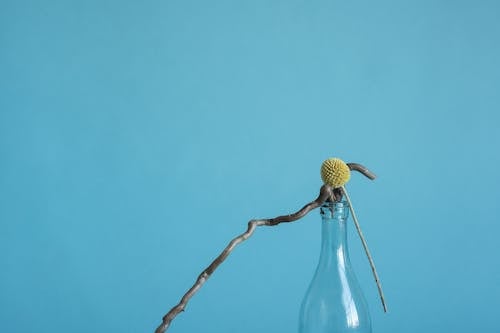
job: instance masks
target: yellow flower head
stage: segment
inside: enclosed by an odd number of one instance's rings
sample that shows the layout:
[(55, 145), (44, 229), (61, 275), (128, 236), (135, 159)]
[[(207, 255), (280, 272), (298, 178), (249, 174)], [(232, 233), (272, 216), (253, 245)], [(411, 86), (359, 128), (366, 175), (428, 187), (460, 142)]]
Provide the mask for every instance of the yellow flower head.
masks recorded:
[(324, 183), (333, 187), (333, 188), (337, 188), (342, 186), (347, 183), (350, 178), (350, 170), (345, 162), (338, 158), (329, 158), (322, 163), (321, 170), (321, 177)]

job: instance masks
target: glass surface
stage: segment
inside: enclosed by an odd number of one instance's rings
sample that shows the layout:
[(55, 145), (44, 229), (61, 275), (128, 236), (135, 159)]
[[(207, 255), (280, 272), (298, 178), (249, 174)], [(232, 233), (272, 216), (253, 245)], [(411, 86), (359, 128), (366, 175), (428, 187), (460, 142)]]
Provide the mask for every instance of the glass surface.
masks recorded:
[(347, 244), (347, 224), (349, 207), (346, 201), (336, 203), (326, 203), (321, 207), (322, 227), (322, 240), (320, 258), (316, 271), (302, 302), (299, 317), (299, 333), (371, 333), (371, 320), (364, 296), (351, 266)]

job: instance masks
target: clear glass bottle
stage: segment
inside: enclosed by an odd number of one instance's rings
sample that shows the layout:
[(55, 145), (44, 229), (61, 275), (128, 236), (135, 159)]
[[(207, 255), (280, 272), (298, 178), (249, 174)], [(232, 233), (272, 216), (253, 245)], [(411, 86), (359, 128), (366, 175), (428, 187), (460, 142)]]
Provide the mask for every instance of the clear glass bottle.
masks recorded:
[(322, 240), (320, 258), (316, 271), (303, 300), (300, 311), (299, 320), (299, 333), (371, 333), (371, 321), (369, 311), (362, 291), (351, 266), (347, 243), (347, 222), (349, 214), (349, 207), (347, 201), (327, 202), (322, 206), (320, 211), (322, 219)]

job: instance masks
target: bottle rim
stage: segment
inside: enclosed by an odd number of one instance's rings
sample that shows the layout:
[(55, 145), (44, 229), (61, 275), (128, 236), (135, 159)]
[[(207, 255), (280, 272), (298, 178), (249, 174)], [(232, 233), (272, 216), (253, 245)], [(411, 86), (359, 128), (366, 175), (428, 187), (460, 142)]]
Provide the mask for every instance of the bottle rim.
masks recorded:
[(342, 201), (335, 202), (327, 201), (329, 202), (324, 202), (322, 205), (322, 207), (331, 208), (329, 207), (342, 208), (347, 208), (349, 207), (349, 203), (344, 199), (340, 200)]

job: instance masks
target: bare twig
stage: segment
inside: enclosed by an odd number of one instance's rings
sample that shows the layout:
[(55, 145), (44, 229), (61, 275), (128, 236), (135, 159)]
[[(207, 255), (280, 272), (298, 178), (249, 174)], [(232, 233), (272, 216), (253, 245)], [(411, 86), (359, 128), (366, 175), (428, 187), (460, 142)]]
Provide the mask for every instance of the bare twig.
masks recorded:
[(346, 163), (348, 166), (350, 170), (357, 171), (361, 173), (371, 180), (374, 180), (376, 177), (376, 175), (364, 166), (360, 164), (356, 163)]
[(348, 202), (355, 226), (362, 243), (364, 249), (368, 259), (377, 287), (380, 297), (384, 312), (387, 312), (387, 308), (379, 277), (378, 276), (373, 259), (368, 248), (368, 246), (360, 227), (355, 211), (349, 196), (345, 187), (341, 186), (342, 190)]
[(221, 253), (198, 277), (194, 284), (184, 295), (178, 304), (171, 309), (163, 318), (162, 322), (155, 331), (155, 333), (164, 333), (168, 328), (173, 319), (184, 310), (188, 302), (191, 298), (201, 287), (222, 262), (226, 259), (236, 246), (250, 237), (258, 226), (274, 226), (281, 223), (296, 221), (304, 216), (312, 210), (320, 206), (326, 201), (339, 201), (341, 193), (338, 191), (334, 191), (329, 185), (323, 185), (320, 190), (319, 196), (313, 201), (307, 204), (298, 211), (292, 214), (277, 217), (270, 219), (264, 219), (252, 220), (248, 222), (248, 226), (246, 231), (232, 240)]
[[(177, 305), (170, 309), (168, 313), (163, 317), (162, 322), (155, 331), (155, 333), (164, 333), (168, 328), (175, 317), (181, 312), (183, 312), (188, 303), (191, 298), (201, 287), (222, 262), (226, 259), (236, 246), (250, 237), (258, 226), (274, 226), (283, 223), (296, 221), (304, 216), (312, 210), (320, 206), (326, 201), (340, 201), (344, 192), (339, 188), (333, 188), (328, 185), (323, 185), (320, 190), (319, 196), (313, 201), (307, 204), (298, 211), (292, 214), (277, 217), (270, 219), (256, 219), (248, 222), (248, 226), (246, 231), (232, 240), (220, 254), (199, 276), (191, 288), (186, 292)], [(347, 163), (350, 170), (357, 171), (369, 178), (373, 180), (376, 176), (363, 165), (356, 163)]]

